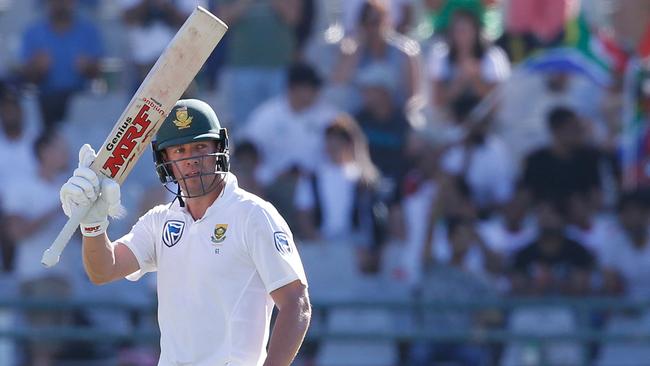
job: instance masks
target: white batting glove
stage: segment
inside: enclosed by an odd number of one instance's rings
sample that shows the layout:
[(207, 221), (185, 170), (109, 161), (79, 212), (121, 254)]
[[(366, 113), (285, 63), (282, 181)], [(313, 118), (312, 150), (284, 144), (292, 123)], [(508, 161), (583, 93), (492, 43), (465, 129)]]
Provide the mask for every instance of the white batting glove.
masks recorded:
[(86, 216), (80, 222), (81, 231), (83, 235), (92, 237), (102, 235), (109, 225), (108, 216), (119, 217), (123, 215), (124, 210), (120, 203), (120, 187), (118, 183), (111, 179), (103, 176), (99, 176), (89, 167), (96, 157), (96, 153), (90, 145), (84, 144), (79, 151), (79, 165), (67, 182), (61, 187), (60, 198), (64, 212), (69, 218), (77, 207), (92, 205)]

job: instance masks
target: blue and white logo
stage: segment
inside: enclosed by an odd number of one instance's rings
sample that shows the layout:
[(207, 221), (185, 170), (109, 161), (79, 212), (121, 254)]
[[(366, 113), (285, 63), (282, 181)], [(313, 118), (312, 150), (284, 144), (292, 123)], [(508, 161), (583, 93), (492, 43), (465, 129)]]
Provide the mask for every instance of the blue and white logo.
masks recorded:
[(287, 234), (283, 232), (275, 232), (274, 234), (274, 238), (275, 246), (279, 253), (283, 255), (290, 255), (292, 252), (292, 248), (290, 244), (290, 240)]
[(163, 242), (167, 247), (171, 247), (178, 243), (182, 236), (185, 224), (183, 221), (175, 220), (168, 220), (165, 224), (163, 229), (162, 238)]

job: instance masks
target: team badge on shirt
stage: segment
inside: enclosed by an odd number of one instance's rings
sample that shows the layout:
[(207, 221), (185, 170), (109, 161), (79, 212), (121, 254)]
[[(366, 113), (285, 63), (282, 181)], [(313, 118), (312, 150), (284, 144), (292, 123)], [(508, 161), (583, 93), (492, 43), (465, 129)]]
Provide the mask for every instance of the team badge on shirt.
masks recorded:
[(290, 255), (292, 252), (292, 248), (290, 244), (290, 240), (287, 234), (283, 232), (275, 232), (274, 234), (274, 238), (275, 246), (279, 253), (283, 255)]
[(210, 240), (214, 243), (219, 243), (223, 242), (226, 238), (225, 234), (226, 234), (227, 229), (228, 225), (226, 224), (216, 224), (214, 230), (214, 232)]
[(183, 221), (177, 220), (168, 220), (165, 224), (163, 229), (162, 238), (163, 242), (166, 246), (171, 247), (178, 243), (182, 236), (185, 224)]

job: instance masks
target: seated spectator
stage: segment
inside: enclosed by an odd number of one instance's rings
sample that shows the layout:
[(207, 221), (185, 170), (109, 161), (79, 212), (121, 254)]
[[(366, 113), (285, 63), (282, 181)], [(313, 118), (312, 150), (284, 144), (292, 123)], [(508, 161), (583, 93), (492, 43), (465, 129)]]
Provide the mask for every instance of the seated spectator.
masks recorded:
[(126, 34), (131, 61), (135, 69), (135, 76), (129, 86), (135, 90), (140, 84), (162, 52), (166, 47), (186, 18), (197, 5), (205, 5), (200, 3), (205, 1), (191, 1), (183, 0), (177, 1), (165, 0), (161, 1), (143, 0), (121, 0), (119, 4), (122, 12), (122, 18), (127, 28)]
[(650, 283), (646, 280), (650, 274), (650, 237), (648, 227), (650, 220), (650, 210), (647, 200), (647, 196), (640, 191), (625, 192), (620, 198), (617, 209), (617, 220), (602, 238), (602, 263), (604, 275), (606, 293), (613, 295), (619, 295), (635, 299), (650, 300)]
[(480, 223), (478, 231), (485, 240), (490, 248), (504, 258), (506, 263), (510, 263), (515, 253), (520, 249), (531, 242), (537, 235), (537, 227), (531, 215), (530, 208), (531, 208), (529, 195), (525, 190), (520, 188), (515, 191), (509, 200), (505, 202), (497, 214)]
[(573, 193), (565, 204), (567, 211), (567, 224), (566, 231), (567, 237), (581, 244), (591, 252), (600, 264), (604, 243), (603, 238), (607, 236), (607, 231), (611, 229), (612, 223), (611, 217), (607, 214), (599, 211), (589, 199), (587, 194), (583, 193)]
[(620, 138), (620, 97), (613, 91), (609, 92), (586, 77), (576, 72), (569, 72), (556, 65), (556, 69), (550, 68), (542, 72), (522, 72), (519, 77), (512, 78), (504, 89), (498, 111), (499, 133), (507, 142), (517, 161), (523, 160), (527, 154), (548, 144), (553, 137), (548, 124), (548, 114), (558, 106), (564, 106), (572, 110), (584, 120), (584, 142), (606, 149), (614, 149)]
[(378, 268), (380, 251), (386, 239), (386, 227), (387, 209), (376, 193), (379, 174), (369, 157), (367, 144), (361, 130), (353, 119), (346, 115), (339, 115), (325, 131), (325, 156), (323, 161), (311, 176), (302, 176), (296, 189), (295, 203), (299, 213), (300, 233), (307, 239), (324, 239), (328, 241), (355, 240), (359, 243), (360, 268), (366, 272), (376, 272)]
[(399, 200), (399, 194), (397, 186), (403, 179), (408, 167), (408, 160), (405, 155), (406, 149), (406, 140), (411, 128), (403, 109), (394, 102), (392, 95), (396, 86), (396, 80), (386, 65), (375, 64), (362, 70), (357, 78), (363, 93), (363, 105), (355, 117), (363, 131), (368, 141), (371, 159), (381, 172), (385, 182), (390, 185), (395, 201)]
[(259, 196), (264, 197), (263, 189), (257, 178), (258, 170), (260, 163), (260, 156), (257, 148), (251, 141), (243, 140), (236, 143), (233, 149), (234, 151), (230, 161), (231, 171), (237, 175), (239, 186), (246, 190)]
[(490, 123), (486, 122), (479, 122), (468, 127), (468, 132), (461, 142), (452, 146), (442, 158), (443, 167), (448, 174), (460, 177), (468, 183), (472, 199), (477, 205), (480, 216), (488, 216), (496, 209), (509, 200), (513, 190), (515, 175), (515, 168), (506, 146), (500, 138), (489, 131)]
[[(447, 255), (439, 255), (435, 260), (437, 264), (424, 274), (424, 280), (420, 286), (420, 295), (427, 300), (450, 301), (448, 300), (466, 301), (477, 296), (484, 298), (497, 296), (495, 283), (491, 281), (488, 274), (500, 271), (500, 260), (488, 247), (476, 231), (475, 222), (459, 217), (450, 217), (446, 220), (446, 243), (436, 243), (437, 246), (446, 245)], [(464, 365), (492, 365), (490, 350), (484, 345), (453, 342), (449, 343), (426, 345), (417, 342), (410, 350), (409, 361), (415, 365), (437, 365), (443, 362)], [(436, 311), (435, 314), (425, 314), (426, 326), (433, 329), (442, 329), (469, 330), (490, 325), (489, 317), (473, 316), (470, 312), (456, 311)], [(440, 291), (446, 288), (445, 292)]]
[(397, 105), (402, 109), (408, 110), (421, 102), (420, 72), (419, 68), (420, 47), (415, 41), (395, 33), (389, 22), (388, 12), (384, 4), (379, 0), (365, 0), (359, 12), (357, 33), (341, 40), (340, 56), (332, 75), (332, 86), (350, 90), (349, 98), (341, 101), (347, 111), (357, 109), (361, 98), (354, 89), (356, 77), (361, 70), (376, 63), (387, 65), (390, 69), (390, 74), (396, 77), (397, 84), (393, 96)]
[[(602, 252), (601, 259), (604, 283), (604, 290), (607, 295), (620, 297), (626, 299), (647, 302), (650, 298), (650, 285), (648, 281), (650, 274), (650, 240), (649, 229), (650, 210), (647, 193), (642, 191), (623, 192), (619, 200), (616, 211), (616, 219), (602, 238)], [(648, 359), (650, 355), (647, 345), (632, 341), (604, 342), (600, 347), (596, 364), (603, 366), (617, 364), (625, 366), (631, 366), (637, 364), (639, 360)], [(606, 320), (604, 331), (610, 334), (624, 335), (645, 334), (650, 324), (650, 313), (645, 309), (624, 311), (611, 311), (606, 314)]]
[(588, 294), (590, 290), (590, 276), (595, 267), (594, 257), (584, 246), (566, 237), (565, 232), (565, 218), (553, 204), (547, 203), (542, 203), (537, 206), (536, 214), (539, 231), (538, 237), (532, 242), (516, 252), (514, 258), (511, 275), (512, 290), (514, 294), (540, 296), (563, 295), (571, 295), (575, 296)]
[(481, 35), (482, 27), (480, 20), (474, 12), (459, 7), (453, 13), (449, 27), (445, 32), (444, 42), (435, 42), (432, 47), (427, 59), (428, 77), (432, 84), (431, 94), (433, 98), (432, 103), (435, 109), (448, 119), (452, 116), (449, 107), (459, 98), (471, 96), (481, 99), (487, 95), (495, 86), (509, 77), (510, 73), (510, 66), (504, 52), (499, 48), (488, 43)]
[[(407, 34), (413, 24), (415, 13), (414, 0), (387, 0), (387, 10), (389, 17), (389, 23), (391, 27), (401, 34)], [(343, 7), (342, 12), (342, 21), (346, 34), (354, 34), (357, 29), (357, 20), (364, 4), (365, 0), (349, 0), (342, 3)]]
[(261, 1), (239, 0), (216, 0), (217, 15), (230, 27), (228, 34), (228, 52), (226, 56), (223, 83), (227, 95), (228, 109), (232, 125), (243, 123), (248, 120), (250, 113), (266, 100), (280, 94), (285, 86), (284, 72), (290, 65), (297, 50), (297, 41), (294, 36), (294, 27), (301, 23), (303, 2), (299, 0), (277, 0)]
[(579, 2), (567, 0), (520, 0), (506, 2), (506, 9), (505, 30), (498, 42), (507, 51), (510, 58), (514, 63), (518, 63), (535, 51), (541, 48), (559, 45), (564, 39), (564, 31), (566, 23), (572, 18), (576, 16), (580, 9)]
[(586, 144), (580, 119), (572, 110), (564, 107), (556, 107), (548, 115), (548, 125), (552, 135), (552, 140), (550, 146), (539, 149), (530, 154), (526, 159), (522, 178), (524, 186), (528, 189), (536, 201), (566, 202), (574, 193), (582, 193), (591, 207), (598, 207), (601, 185), (601, 180), (599, 172), (599, 152)]
[[(516, 296), (583, 296), (590, 293), (590, 280), (595, 268), (594, 257), (585, 247), (565, 236), (565, 217), (554, 204), (545, 202), (537, 205), (536, 214), (539, 233), (535, 240), (515, 253), (510, 275), (512, 293)], [(509, 331), (550, 336), (555, 335), (566, 335), (578, 329), (578, 319), (571, 308), (560, 305), (543, 305), (527, 306), (516, 307), (509, 315), (508, 324)], [(526, 363), (527, 356), (542, 359), (553, 365), (565, 365), (582, 364), (585, 360), (585, 349), (581, 344), (569, 341), (548, 342), (541, 347), (530, 349), (515, 340), (509, 343), (504, 352), (501, 364), (505, 366), (518, 366)]]
[(421, 279), (425, 262), (423, 258), (425, 246), (430, 246), (433, 238), (429, 231), (429, 222), (435, 206), (431, 202), (438, 202), (440, 187), (446, 178), (440, 166), (439, 161), (444, 149), (443, 144), (439, 141), (433, 139), (421, 132), (419, 133), (412, 131), (407, 137), (406, 154), (411, 166), (400, 186), (402, 199), (401, 208), (403, 218), (401, 220), (391, 221), (391, 226), (403, 226), (403, 237), (404, 246), (400, 260), (401, 263), (394, 274), (408, 285), (413, 286), (418, 284)]
[[(87, 281), (80, 266), (81, 256), (79, 248), (70, 248), (57, 267), (46, 269), (40, 263), (40, 259), (45, 249), (47, 249), (65, 223), (66, 218), (60, 208), (59, 193), (60, 187), (69, 173), (68, 168), (69, 157), (67, 142), (56, 132), (49, 132), (36, 139), (33, 150), (38, 162), (35, 171), (16, 180), (10, 178), (0, 189), (0, 201), (3, 205), (2, 209), (6, 214), (8, 237), (16, 244), (15, 279), (21, 297), (69, 299), (73, 296), (75, 287), (82, 281)], [(33, 365), (48, 364), (72, 357), (65, 343), (32, 342), (28, 346), (28, 354), (25, 363)], [(28, 326), (37, 328), (42, 327), (69, 326), (75, 322), (75, 313), (67, 311), (26, 311), (25, 316)], [(77, 347), (75, 354), (92, 349), (86, 345), (82, 348)]]
[(23, 66), (21, 70), (26, 81), (36, 84), (39, 89), (39, 99), (43, 123), (48, 127), (65, 119), (69, 98), (76, 92), (84, 88), (87, 81), (98, 76), (99, 72), (99, 61), (103, 54), (103, 46), (99, 31), (95, 25), (75, 14), (76, 0), (46, 0), (47, 17), (37, 21), (26, 29), (23, 35), (21, 53)]
[(253, 111), (249, 120), (240, 133), (234, 132), (235, 137), (248, 140), (255, 144), (260, 153), (261, 163), (258, 179), (264, 186), (268, 186), (281, 175), (297, 167), (302, 170), (311, 171), (316, 167), (317, 159), (323, 148), (323, 134), (326, 127), (337, 114), (336, 109), (321, 99), (320, 95), (322, 80), (312, 66), (302, 63), (295, 63), (287, 70), (287, 91), (265, 102)]
[(5, 172), (13, 172), (13, 177), (8, 174), (4, 174), (0, 175), (0, 183), (3, 183), (9, 179), (17, 179), (16, 175), (31, 174), (35, 169), (35, 161), (33, 151), (33, 143), (37, 136), (38, 127), (28, 124), (24, 116), (21, 100), (18, 90), (7, 84), (4, 85), (0, 84), (0, 156), (6, 157), (0, 160), (0, 171)]

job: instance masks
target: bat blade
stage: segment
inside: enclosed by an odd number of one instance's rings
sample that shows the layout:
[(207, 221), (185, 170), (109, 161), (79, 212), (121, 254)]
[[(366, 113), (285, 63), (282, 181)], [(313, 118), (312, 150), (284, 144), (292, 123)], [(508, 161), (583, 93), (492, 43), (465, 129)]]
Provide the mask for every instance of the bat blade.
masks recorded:
[[(97, 173), (111, 178), (121, 184), (126, 178), (160, 127), (165, 118), (199, 71), (228, 28), (220, 19), (201, 7), (197, 7), (188, 18), (162, 53), (128, 104), (104, 143), (98, 151), (97, 156), (90, 168)], [(52, 267), (57, 263), (63, 250), (74, 233), (85, 213), (80, 211), (73, 214), (52, 244), (44, 253), (41, 262), (45, 267)]]

